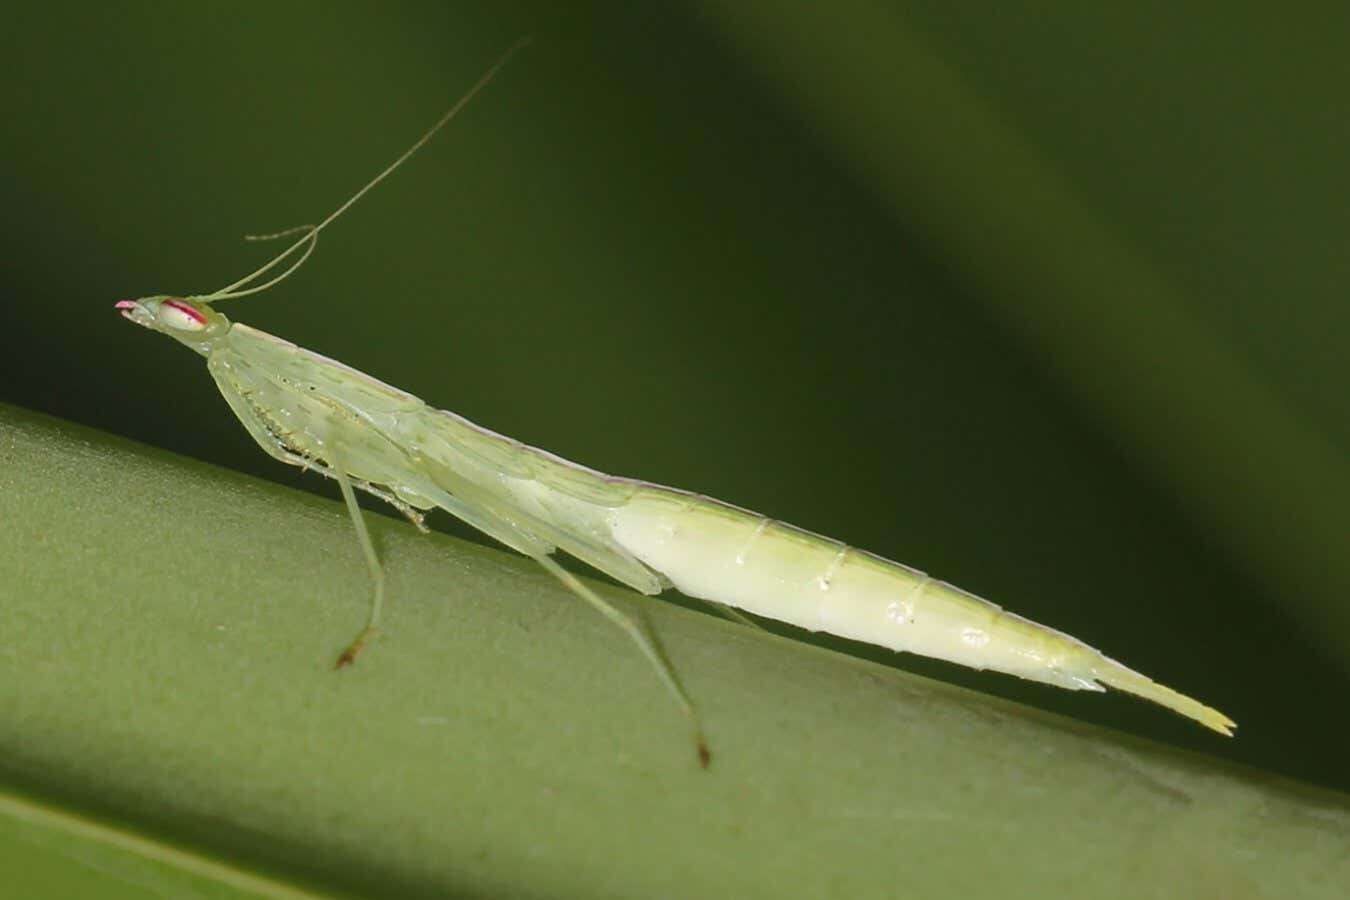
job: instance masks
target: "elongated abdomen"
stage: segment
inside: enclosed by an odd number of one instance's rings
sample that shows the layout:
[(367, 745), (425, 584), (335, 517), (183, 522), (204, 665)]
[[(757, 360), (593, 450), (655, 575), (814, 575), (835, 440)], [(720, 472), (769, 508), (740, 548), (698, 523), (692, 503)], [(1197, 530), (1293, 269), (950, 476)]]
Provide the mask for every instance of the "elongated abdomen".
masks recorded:
[(1103, 690), (1099, 682), (1146, 697), (1226, 734), (1233, 725), (1226, 717), (1111, 660), (1076, 639), (1023, 618), (921, 572), (828, 539), (706, 498), (653, 486), (643, 486), (626, 505), (612, 511), (614, 540), (689, 596), (730, 604), (755, 614), (897, 650), (944, 659), (977, 669), (991, 669), (1070, 689)]
[[(1044, 669), (1049, 659), (1039, 644), (1036, 625), (1022, 631), (996, 606), (904, 566), (796, 528), (699, 497), (647, 489), (615, 513), (615, 537), (626, 549), (667, 577), (682, 593), (726, 603), (759, 615), (887, 647), (942, 658), (976, 668), (996, 668), (1007, 671)], [(1022, 646), (1008, 653), (1009, 625)]]

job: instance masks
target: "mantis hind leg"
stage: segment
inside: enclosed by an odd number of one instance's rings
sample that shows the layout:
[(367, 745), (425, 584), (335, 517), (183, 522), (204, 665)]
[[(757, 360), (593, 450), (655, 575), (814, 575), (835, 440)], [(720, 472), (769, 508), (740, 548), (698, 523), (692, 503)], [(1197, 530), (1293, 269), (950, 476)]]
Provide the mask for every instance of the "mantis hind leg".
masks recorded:
[(767, 630), (760, 624), (733, 607), (722, 602), (704, 599), (703, 602), (715, 612), (734, 623), (763, 631)]
[(487, 504), (475, 505), (446, 491), (432, 490), (425, 495), (436, 505), (491, 537), (533, 559), (578, 597), (622, 630), (633, 640), (655, 669), (661, 680), (690, 724), (700, 764), (705, 768), (709, 765), (711, 758), (699, 716), (669, 662), (652, 635), (635, 621), (599, 597), (579, 579), (550, 556), (555, 546), (519, 527)]
[(377, 633), (383, 605), (385, 581), (384, 572), (357, 501), (351, 480), (336, 458), (328, 470), (338, 482), (343, 498), (352, 521), (372, 580), (372, 599), (366, 624), (359, 634), (338, 658), (334, 668), (341, 668), (354, 662), (362, 650)]
[(656, 670), (658, 675), (691, 725), (700, 764), (705, 769), (710, 764), (711, 756), (704, 734), (700, 718), (669, 661), (653, 636), (634, 619), (624, 614), (598, 596), (579, 579), (548, 555), (543, 554), (532, 557), (577, 596), (626, 633), (634, 641)]

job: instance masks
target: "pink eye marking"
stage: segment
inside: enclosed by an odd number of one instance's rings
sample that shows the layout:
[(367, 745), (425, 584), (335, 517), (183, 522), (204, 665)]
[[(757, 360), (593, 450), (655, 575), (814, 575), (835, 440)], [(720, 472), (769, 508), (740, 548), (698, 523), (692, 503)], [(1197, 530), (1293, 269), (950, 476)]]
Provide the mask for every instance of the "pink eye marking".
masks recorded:
[(170, 299), (163, 301), (163, 305), (168, 306), (186, 315), (201, 325), (206, 325), (206, 317), (198, 310), (181, 302)]

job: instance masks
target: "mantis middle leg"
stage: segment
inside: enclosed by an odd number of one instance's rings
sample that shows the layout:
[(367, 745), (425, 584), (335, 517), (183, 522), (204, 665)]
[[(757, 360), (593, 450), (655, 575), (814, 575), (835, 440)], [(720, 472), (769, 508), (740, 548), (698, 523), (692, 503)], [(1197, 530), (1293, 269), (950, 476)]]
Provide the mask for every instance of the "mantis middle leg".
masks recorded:
[(373, 593), (367, 621), (363, 629), (338, 658), (334, 668), (341, 668), (352, 663), (377, 632), (383, 605), (385, 584), (384, 572), (357, 501), (350, 477), (346, 473), (340, 461), (340, 448), (333, 447), (334, 457), (327, 471), (337, 480), (372, 579)]

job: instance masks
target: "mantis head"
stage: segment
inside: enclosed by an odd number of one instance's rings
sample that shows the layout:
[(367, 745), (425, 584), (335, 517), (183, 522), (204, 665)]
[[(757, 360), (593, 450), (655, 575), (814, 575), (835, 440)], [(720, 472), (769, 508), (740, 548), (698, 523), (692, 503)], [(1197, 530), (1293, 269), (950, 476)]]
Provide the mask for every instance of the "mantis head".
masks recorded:
[(202, 300), (158, 295), (131, 300), (118, 301), (115, 305), (123, 317), (139, 325), (168, 335), (203, 354), (211, 342), (226, 333), (230, 326), (229, 320)]
[[(244, 236), (249, 241), (267, 241), (298, 234), (300, 238), (268, 262), (239, 280), (208, 294), (184, 297), (158, 295), (116, 302), (115, 306), (125, 318), (139, 325), (168, 335), (204, 355), (208, 355), (215, 344), (229, 332), (232, 323), (213, 309), (212, 303), (264, 292), (286, 279), (304, 263), (316, 247), (318, 234), (363, 196), (387, 177), (425, 144), (489, 83), (515, 52), (530, 42), (530, 37), (518, 41), (416, 142), (318, 224), (300, 226), (269, 234)], [(256, 282), (303, 247), (303, 253), (279, 274), (261, 283)]]

